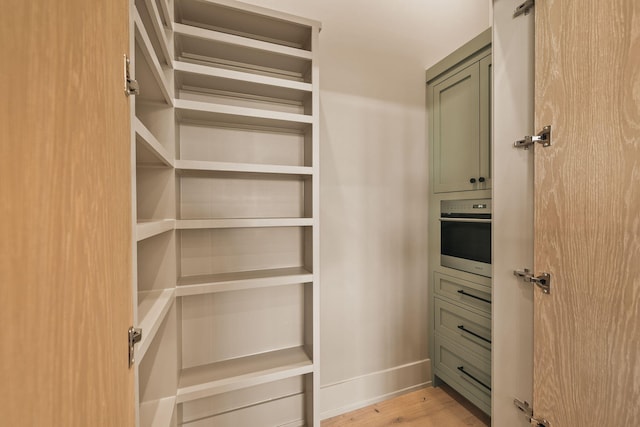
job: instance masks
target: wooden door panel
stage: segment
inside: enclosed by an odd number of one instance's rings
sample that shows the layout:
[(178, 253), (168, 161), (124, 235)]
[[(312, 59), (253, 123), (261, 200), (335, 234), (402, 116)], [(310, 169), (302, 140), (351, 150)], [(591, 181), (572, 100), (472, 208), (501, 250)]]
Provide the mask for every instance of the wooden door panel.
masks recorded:
[(549, 272), (552, 276), (551, 295), (544, 295), (539, 289), (535, 293), (534, 340), (534, 407), (537, 415), (547, 419), (555, 426), (634, 426), (640, 418), (640, 265), (640, 27), (640, 3), (635, 0), (618, 0), (607, 2), (596, 0), (546, 0), (536, 2), (536, 129), (552, 124), (552, 147), (535, 147), (535, 272)]
[(133, 370), (128, 369), (126, 339), (128, 326), (132, 325), (129, 103), (123, 92), (122, 55), (128, 51), (128, 4), (127, 0), (101, 1), (67, 0), (4, 1), (0, 21), (1, 76), (0, 145), (1, 232), (0, 247), (0, 303), (0, 378), (1, 424), (16, 426), (134, 426)]

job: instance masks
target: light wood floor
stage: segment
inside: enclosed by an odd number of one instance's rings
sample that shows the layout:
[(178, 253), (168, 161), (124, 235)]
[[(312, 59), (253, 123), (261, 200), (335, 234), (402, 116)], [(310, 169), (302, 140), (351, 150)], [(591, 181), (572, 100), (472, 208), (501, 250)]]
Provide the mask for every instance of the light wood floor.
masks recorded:
[(437, 388), (429, 387), (332, 418), (326, 420), (321, 423), (321, 427), (337, 427), (341, 426), (354, 427), (379, 427), (400, 425), (404, 426), (427, 427), (490, 426), (490, 418), (463, 398), (449, 387), (445, 385)]

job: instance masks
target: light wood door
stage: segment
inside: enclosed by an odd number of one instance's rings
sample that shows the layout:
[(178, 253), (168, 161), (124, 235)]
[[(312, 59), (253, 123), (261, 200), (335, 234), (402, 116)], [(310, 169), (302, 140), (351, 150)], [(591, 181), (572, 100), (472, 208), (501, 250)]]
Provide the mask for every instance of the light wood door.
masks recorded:
[(133, 370), (128, 369), (126, 337), (128, 327), (132, 324), (129, 102), (123, 93), (123, 54), (128, 51), (128, 0), (95, 1), (79, 0), (4, 0), (0, 17), (0, 94), (0, 192), (2, 199), (0, 206), (0, 401), (2, 426), (134, 426), (134, 403)]
[(551, 124), (553, 145), (547, 148), (535, 147), (535, 270), (552, 274), (551, 295), (544, 295), (538, 288), (535, 293), (534, 338), (534, 408), (537, 416), (547, 418), (553, 427), (618, 426), (636, 426), (640, 416), (640, 84), (640, 2), (636, 0), (545, 0), (536, 2), (536, 129)]

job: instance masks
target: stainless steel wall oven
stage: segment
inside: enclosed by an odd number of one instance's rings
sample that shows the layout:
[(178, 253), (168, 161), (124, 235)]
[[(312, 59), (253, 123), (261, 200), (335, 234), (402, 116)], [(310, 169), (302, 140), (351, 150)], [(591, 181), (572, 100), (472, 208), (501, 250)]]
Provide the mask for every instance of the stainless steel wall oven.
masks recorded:
[(440, 229), (441, 245), (441, 265), (447, 267), (491, 278), (491, 199), (468, 199), (466, 200), (447, 200), (441, 201)]

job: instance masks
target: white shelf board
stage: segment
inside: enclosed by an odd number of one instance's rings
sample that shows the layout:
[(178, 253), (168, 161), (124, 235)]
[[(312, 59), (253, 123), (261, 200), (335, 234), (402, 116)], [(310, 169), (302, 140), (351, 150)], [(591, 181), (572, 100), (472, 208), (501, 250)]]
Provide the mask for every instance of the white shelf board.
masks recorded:
[(177, 9), (176, 20), (181, 22), (186, 21), (204, 23), (224, 28), (225, 32), (236, 34), (245, 34), (249, 37), (265, 40), (271, 40), (277, 43), (295, 46), (309, 45), (309, 32), (314, 27), (320, 29), (321, 23), (317, 21), (233, 0), (218, 0), (214, 2), (197, 0), (176, 0)]
[(142, 361), (150, 344), (153, 340), (169, 309), (175, 298), (175, 289), (169, 289), (141, 292), (138, 293), (138, 327), (142, 329), (142, 339), (138, 344), (136, 350), (136, 363)]
[(263, 41), (245, 37), (197, 27), (189, 25), (185, 25), (180, 23), (174, 23), (174, 31), (176, 35), (187, 36), (200, 39), (243, 47), (268, 52), (272, 54), (277, 54), (304, 59), (311, 60), (313, 56), (312, 52), (306, 50)]
[(278, 128), (302, 130), (305, 129), (313, 123), (313, 117), (305, 115), (249, 108), (216, 104), (204, 102), (176, 99), (175, 104), (176, 112), (179, 119), (183, 120), (200, 122), (219, 123), (234, 125)]
[(219, 274), (184, 277), (178, 280), (176, 291), (176, 296), (188, 296), (220, 292), (234, 291), (312, 282), (313, 280), (313, 274), (302, 267), (293, 267), (289, 268), (283, 268)]
[(176, 72), (199, 74), (205, 76), (216, 77), (269, 86), (278, 87), (295, 90), (302, 92), (312, 92), (313, 86), (311, 83), (302, 82), (267, 76), (227, 69), (208, 66), (181, 61), (174, 61), (173, 65)]
[(176, 221), (172, 219), (162, 219), (164, 220), (150, 221), (138, 221), (136, 228), (136, 239), (138, 242), (157, 235), (174, 229)]
[(195, 229), (210, 229), (233, 228), (245, 228), (276, 227), (288, 227), (313, 226), (313, 219), (309, 218), (234, 218), (232, 219), (200, 219), (176, 220), (176, 229), (180, 230)]
[(181, 61), (174, 61), (174, 65), (177, 87), (189, 86), (211, 90), (219, 90), (237, 93), (249, 94), (255, 96), (292, 101), (302, 102), (309, 97), (312, 91), (312, 85), (309, 83), (256, 74)]
[(199, 171), (222, 172), (255, 173), (292, 175), (311, 176), (313, 173), (313, 167), (276, 165), (241, 163), (217, 162), (186, 160), (175, 160), (175, 168), (179, 171)]
[(175, 409), (176, 396), (173, 396), (157, 400), (141, 403), (139, 409), (140, 427), (170, 427)]
[(252, 39), (213, 30), (181, 24), (175, 24), (174, 34), (176, 59), (204, 65), (290, 80), (302, 82), (311, 80), (312, 60), (313, 54), (308, 51)]
[(144, 0), (146, 7), (151, 19), (154, 31), (158, 39), (163, 57), (166, 64), (171, 65), (172, 63), (172, 57), (169, 51), (169, 44), (160, 15), (160, 12), (157, 7), (155, 0)]
[(159, 164), (169, 167), (174, 167), (169, 153), (141, 121), (136, 117), (134, 117), (134, 131), (136, 135), (137, 149), (136, 161), (138, 165), (155, 165)]
[[(138, 11), (136, 8), (134, 16), (135, 37), (142, 51), (146, 61), (151, 71), (164, 100), (168, 105), (173, 106), (173, 96), (170, 89), (161, 66), (156, 56), (151, 42)], [(141, 94), (144, 94), (145, 87), (141, 87)], [(136, 58), (136, 62), (141, 59)], [(171, 60), (168, 64), (172, 64)]]
[(313, 372), (313, 363), (301, 347), (292, 348), (239, 358), (181, 370), (177, 394), (177, 404), (201, 398), (215, 395), (296, 376), (307, 374)]

